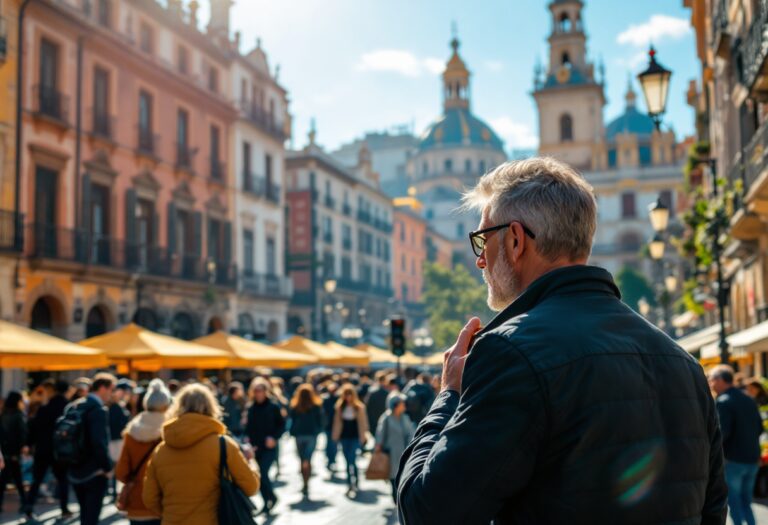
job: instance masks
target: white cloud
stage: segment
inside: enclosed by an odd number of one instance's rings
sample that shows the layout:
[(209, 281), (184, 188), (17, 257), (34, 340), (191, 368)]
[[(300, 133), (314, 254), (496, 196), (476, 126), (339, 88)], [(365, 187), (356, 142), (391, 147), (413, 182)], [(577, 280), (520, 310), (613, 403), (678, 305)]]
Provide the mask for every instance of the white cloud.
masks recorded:
[(364, 53), (355, 67), (358, 71), (390, 72), (409, 77), (418, 77), (425, 73), (430, 74), (440, 74), (444, 69), (444, 62), (440, 59), (429, 57), (419, 57), (407, 50), (389, 49), (383, 49)]
[(503, 61), (490, 59), (484, 62), (484, 66), (490, 71), (495, 73), (504, 70), (504, 65)]
[(622, 44), (629, 44), (638, 47), (646, 47), (651, 43), (659, 42), (666, 39), (673, 40), (679, 39), (687, 35), (692, 31), (688, 20), (660, 14), (653, 14), (647, 22), (631, 25), (617, 36), (617, 43)]
[(643, 50), (635, 53), (629, 58), (620, 57), (616, 59), (615, 63), (620, 66), (628, 70), (634, 70), (638, 69), (642, 65), (647, 65), (649, 59), (647, 51)]
[(528, 125), (516, 122), (507, 116), (503, 116), (490, 120), (490, 125), (502, 138), (508, 148), (519, 149), (529, 149), (538, 147), (538, 136)]

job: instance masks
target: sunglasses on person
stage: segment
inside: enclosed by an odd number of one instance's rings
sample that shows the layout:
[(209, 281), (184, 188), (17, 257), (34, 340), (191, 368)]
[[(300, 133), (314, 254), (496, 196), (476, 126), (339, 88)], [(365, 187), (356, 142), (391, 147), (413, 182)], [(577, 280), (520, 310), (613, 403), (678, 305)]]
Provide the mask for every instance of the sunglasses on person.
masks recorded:
[(525, 234), (527, 235), (532, 239), (536, 238), (535, 234), (524, 224), (519, 221), (511, 221), (511, 222), (475, 231), (469, 233), (469, 237), (472, 249), (476, 257), (480, 257), (484, 252), (486, 243), (491, 236), (488, 234), (507, 228), (512, 224), (516, 222), (520, 224)]

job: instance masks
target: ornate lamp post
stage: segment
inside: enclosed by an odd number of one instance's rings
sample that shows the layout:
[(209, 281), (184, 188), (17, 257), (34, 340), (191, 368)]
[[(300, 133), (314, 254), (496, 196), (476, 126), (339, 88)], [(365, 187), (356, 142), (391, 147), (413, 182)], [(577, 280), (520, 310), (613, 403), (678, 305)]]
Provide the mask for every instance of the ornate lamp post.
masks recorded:
[(649, 116), (652, 118), (657, 131), (660, 130), (661, 119), (666, 110), (669, 86), (671, 76), (672, 72), (661, 65), (655, 60), (656, 52), (652, 45), (649, 51), (649, 64), (646, 70), (640, 73), (637, 77), (641, 85), (644, 95)]

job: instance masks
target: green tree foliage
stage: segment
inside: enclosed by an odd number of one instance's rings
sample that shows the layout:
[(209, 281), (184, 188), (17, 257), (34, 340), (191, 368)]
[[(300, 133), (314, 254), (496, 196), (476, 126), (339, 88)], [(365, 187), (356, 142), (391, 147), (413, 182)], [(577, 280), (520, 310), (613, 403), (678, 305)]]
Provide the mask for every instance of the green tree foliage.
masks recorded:
[(434, 263), (427, 263), (424, 269), (424, 293), (423, 298), (429, 318), (430, 331), (435, 344), (435, 349), (445, 349), (454, 343), (458, 334), (468, 319), (477, 315), (485, 323), (493, 316), (486, 303), (487, 294), (485, 285), (472, 276), (464, 265), (456, 265), (452, 270)]
[(644, 297), (651, 306), (655, 305), (655, 294), (651, 286), (643, 275), (629, 266), (624, 266), (616, 276), (616, 283), (620, 290), (622, 295), (622, 300), (633, 309), (638, 310), (638, 301)]

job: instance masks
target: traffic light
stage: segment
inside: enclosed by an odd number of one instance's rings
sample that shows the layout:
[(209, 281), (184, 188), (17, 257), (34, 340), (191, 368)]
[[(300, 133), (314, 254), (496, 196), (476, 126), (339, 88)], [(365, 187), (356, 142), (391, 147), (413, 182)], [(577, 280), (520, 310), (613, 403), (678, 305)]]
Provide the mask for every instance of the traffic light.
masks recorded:
[(391, 338), (391, 347), (393, 355), (400, 357), (404, 355), (405, 351), (405, 319), (401, 318), (394, 318), (390, 320)]

